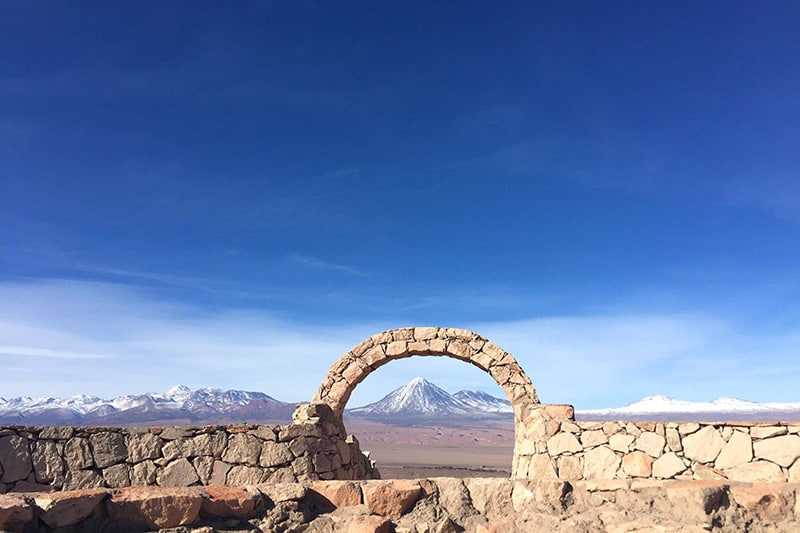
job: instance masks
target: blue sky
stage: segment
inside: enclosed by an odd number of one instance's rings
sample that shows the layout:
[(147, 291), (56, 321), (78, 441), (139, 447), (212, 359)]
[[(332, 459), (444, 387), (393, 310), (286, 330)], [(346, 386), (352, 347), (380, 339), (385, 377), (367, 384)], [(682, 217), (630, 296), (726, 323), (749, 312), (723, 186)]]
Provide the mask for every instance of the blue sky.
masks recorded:
[[(755, 401), (798, 401), (800, 374), (800, 28), (800, 6), (795, 2), (568, 2), (339, 3), (301, 2), (199, 2), (7, 2), (0, 5), (0, 396), (96, 394), (102, 396), (164, 390), (176, 384), (259, 390), (288, 401), (309, 400), (331, 363), (364, 338), (383, 329), (412, 325), (443, 325), (473, 329), (516, 355), (545, 401), (594, 408), (621, 405), (655, 393), (700, 401), (727, 395)], [(383, 367), (357, 388), (352, 405), (370, 401), (422, 374), (446, 389), (479, 388), (502, 395), (490, 378), (469, 365), (438, 358), (415, 358)]]

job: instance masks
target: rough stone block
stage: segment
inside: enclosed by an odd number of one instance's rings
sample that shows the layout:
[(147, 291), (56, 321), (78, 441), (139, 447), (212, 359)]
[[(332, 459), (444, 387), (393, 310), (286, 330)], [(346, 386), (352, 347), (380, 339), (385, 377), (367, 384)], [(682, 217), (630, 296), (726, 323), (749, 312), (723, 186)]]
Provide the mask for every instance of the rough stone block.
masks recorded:
[(109, 466), (123, 462), (127, 459), (128, 452), (123, 435), (114, 431), (104, 431), (90, 435), (90, 440), (94, 462), (99, 468), (105, 468)]
[(786, 481), (784, 475), (779, 466), (772, 462), (759, 460), (723, 470), (727, 477), (731, 480), (746, 482), (781, 482)]
[(73, 437), (65, 444), (64, 451), (64, 457), (66, 464), (67, 470), (81, 470), (91, 468), (94, 464), (88, 439), (83, 437)]
[(632, 446), (636, 438), (632, 435), (624, 434), (614, 434), (609, 437), (609, 445), (610, 449), (623, 453), (626, 453), (632, 450)]
[(564, 453), (576, 453), (583, 450), (583, 447), (575, 436), (575, 435), (571, 433), (561, 432), (550, 438), (547, 442), (547, 451), (553, 458)]
[(105, 489), (87, 489), (71, 491), (46, 493), (37, 493), (34, 499), (36, 506), (41, 510), (40, 519), (51, 528), (63, 528), (75, 525), (91, 516), (108, 494)]
[(226, 484), (241, 486), (256, 485), (265, 482), (269, 477), (269, 472), (261, 468), (241, 465), (237, 465), (231, 467), (226, 476)]
[(157, 436), (150, 433), (144, 433), (142, 434), (136, 434), (128, 436), (127, 442), (128, 454), (127, 461), (133, 463), (138, 463), (145, 460), (160, 458), (163, 441)]
[(584, 456), (583, 475), (584, 479), (610, 479), (614, 478), (621, 462), (619, 457), (609, 448), (605, 446), (600, 446), (585, 452)]
[(168, 528), (191, 525), (197, 518), (202, 505), (203, 498), (199, 490), (195, 489), (176, 487), (128, 487), (113, 494), (107, 505), (109, 515), (116, 523), (120, 529), (132, 529), (144, 526), (155, 529), (162, 528)]
[(111, 466), (102, 470), (102, 475), (106, 486), (112, 488), (117, 488), (129, 486), (131, 485), (130, 478), (131, 469), (129, 465), (124, 463)]
[(335, 508), (359, 505), (362, 503), (362, 493), (360, 488), (351, 481), (342, 480), (344, 481), (324, 481), (312, 482), (307, 485), (308, 489), (318, 494), (330, 503)]
[(167, 486), (172, 487), (186, 487), (199, 482), (199, 477), (195, 469), (189, 461), (185, 458), (180, 458), (170, 463), (157, 473), (156, 478), (157, 484), (163, 487)]
[(622, 460), (622, 469), (628, 476), (635, 477), (647, 477), (651, 476), (653, 459), (649, 454), (638, 450), (624, 456)]
[(286, 464), (290, 462), (294, 459), (294, 454), (291, 452), (287, 443), (269, 442), (264, 442), (259, 459), (259, 465), (263, 467), (272, 467)]
[(686, 436), (682, 439), (684, 451), (684, 456), (700, 463), (712, 463), (717, 457), (725, 444), (724, 440), (716, 429), (712, 426), (705, 426), (696, 432)]
[[(246, 434), (237, 434), (231, 436), (228, 440), (226, 451), (222, 455), (222, 459), (227, 462), (245, 464), (253, 466), (258, 465), (262, 449), (262, 441), (253, 436)], [(297, 427), (304, 427), (299, 425), (287, 426), (287, 429)]]
[(754, 439), (763, 439), (781, 435), (785, 435), (788, 431), (786, 426), (752, 426), (749, 432), (751, 437)]
[(413, 506), (419, 496), (421, 488), (418, 482), (407, 480), (394, 480), (390, 481), (367, 482), (362, 487), (364, 502), (370, 510), (375, 514), (393, 519), (398, 519)]
[(94, 488), (105, 487), (104, 479), (96, 472), (92, 470), (70, 470), (66, 472), (63, 488), (65, 490), (70, 490)]
[(23, 531), (27, 525), (33, 521), (33, 508), (21, 498), (0, 494), (0, 531), (7, 531), (12, 532)]
[(781, 435), (753, 442), (754, 456), (758, 459), (765, 459), (784, 467), (790, 467), (800, 455), (800, 436), (796, 435)]
[(677, 456), (674, 452), (669, 452), (656, 459), (652, 466), (652, 475), (657, 478), (666, 479), (672, 478), (686, 470), (686, 465), (682, 459)]
[(753, 458), (753, 453), (752, 440), (748, 433), (738, 431), (734, 431), (722, 449), (714, 464), (715, 468), (720, 469), (724, 469), (733, 467), (750, 462)]
[(660, 457), (663, 453), (666, 442), (665, 438), (652, 431), (644, 431), (636, 439), (634, 445), (634, 449), (642, 451), (654, 458)]
[(580, 435), (580, 441), (584, 448), (589, 448), (608, 443), (608, 436), (600, 428), (599, 430), (585, 431)]
[(769, 521), (774, 521), (786, 514), (789, 506), (786, 497), (783, 492), (785, 489), (782, 485), (772, 484), (757, 483), (750, 485), (731, 485), (730, 492), (735, 502), (749, 513), (753, 513), (762, 520)]
[(0, 438), (0, 468), (3, 474), (0, 478), (0, 482), (11, 483), (27, 478), (33, 469), (32, 460), (27, 439), (21, 437), (17, 435), (7, 435)]
[(32, 455), (32, 460), (35, 477), (37, 482), (59, 486), (63, 484), (64, 474), (64, 465), (54, 441), (45, 440), (41, 440), (36, 443), (34, 451)]
[(251, 518), (259, 499), (257, 495), (235, 486), (225, 485), (211, 485), (204, 487), (204, 492), (209, 496), (202, 501), (201, 511), (204, 515), (223, 518)]

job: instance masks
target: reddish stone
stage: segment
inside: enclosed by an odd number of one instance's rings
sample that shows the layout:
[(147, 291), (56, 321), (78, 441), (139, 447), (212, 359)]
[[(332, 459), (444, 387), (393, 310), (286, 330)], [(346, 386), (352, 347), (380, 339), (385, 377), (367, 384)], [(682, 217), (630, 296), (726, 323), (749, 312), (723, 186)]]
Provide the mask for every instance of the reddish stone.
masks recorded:
[(384, 482), (369, 482), (362, 486), (365, 504), (373, 513), (394, 519), (398, 519), (413, 506), (419, 496), (421, 489), (420, 485), (416, 482), (408, 480), (395, 480)]
[(361, 504), (361, 490), (352, 481), (318, 481), (307, 484), (308, 489), (319, 494), (337, 508), (357, 505)]
[(250, 518), (257, 503), (257, 496), (248, 492), (241, 488), (228, 485), (210, 485), (203, 488), (209, 498), (203, 498), (201, 510), (203, 514), (218, 517), (243, 518)]
[(20, 498), (0, 494), (0, 531), (18, 532), (23, 530), (23, 528), (33, 520), (33, 510), (30, 505)]
[(745, 485), (731, 485), (730, 491), (736, 503), (747, 511), (755, 514), (763, 520), (775, 520), (784, 515), (787, 509), (787, 500), (782, 491), (782, 484), (766, 483), (755, 483), (749, 486)]
[(165, 528), (190, 525), (197, 519), (203, 500), (201, 493), (198, 489), (178, 487), (131, 487), (121, 489), (113, 495), (108, 504), (109, 515), (117, 522), (119, 527), (139, 527), (144, 524), (152, 528)]
[(393, 530), (391, 521), (384, 517), (375, 515), (363, 515), (355, 518), (348, 526), (347, 533), (389, 533)]
[(89, 517), (105, 498), (108, 493), (105, 489), (85, 489), (81, 490), (35, 494), (35, 505), (42, 510), (41, 518), (49, 527), (54, 528), (66, 527), (75, 525)]

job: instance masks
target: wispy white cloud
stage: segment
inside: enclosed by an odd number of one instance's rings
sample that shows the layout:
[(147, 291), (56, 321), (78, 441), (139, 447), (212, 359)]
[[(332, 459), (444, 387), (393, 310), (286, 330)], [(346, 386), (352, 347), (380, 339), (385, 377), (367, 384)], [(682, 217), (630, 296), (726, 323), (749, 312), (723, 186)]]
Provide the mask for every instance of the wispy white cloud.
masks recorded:
[(298, 253), (293, 253), (288, 256), (290, 260), (296, 263), (315, 268), (316, 269), (337, 271), (346, 273), (355, 276), (366, 276), (365, 272), (355, 267), (349, 265), (336, 263), (322, 260)]
[[(259, 390), (289, 402), (310, 400), (331, 365), (358, 342), (382, 329), (416, 324), (358, 321), (330, 325), (284, 319), (272, 310), (233, 309), (208, 311), (161, 298), (135, 287), (106, 283), (51, 280), (0, 284), (0, 364), (3, 374), (0, 396), (93, 394), (103, 396), (165, 390), (176, 384)], [(437, 325), (464, 326), (484, 335), (514, 355), (532, 379), (544, 403), (571, 403), (582, 409), (617, 406), (651, 394), (665, 394), (684, 399), (707, 400), (726, 395), (757, 401), (797, 401), (796, 384), (800, 377), (800, 329), (760, 333), (739, 328), (721, 318), (699, 313), (616, 313), (534, 318), (529, 320)], [(466, 388), (480, 388), (499, 395), (503, 394), (489, 376), (468, 364), (443, 358), (420, 357), (398, 361), (381, 368), (358, 387), (351, 401), (353, 405), (371, 402), (417, 375), (425, 376), (451, 392)]]

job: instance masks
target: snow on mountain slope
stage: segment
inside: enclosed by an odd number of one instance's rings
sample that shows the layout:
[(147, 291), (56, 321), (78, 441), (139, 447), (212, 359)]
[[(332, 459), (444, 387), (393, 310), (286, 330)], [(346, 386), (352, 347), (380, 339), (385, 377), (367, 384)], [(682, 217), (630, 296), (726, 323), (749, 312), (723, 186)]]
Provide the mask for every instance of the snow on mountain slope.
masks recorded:
[(7, 400), (0, 398), (0, 423), (27, 424), (39, 425), (68, 423), (73, 424), (132, 424), (145, 421), (178, 419), (199, 422), (280, 419), (290, 419), (293, 405), (278, 401), (264, 393), (206, 388), (192, 390), (184, 386), (176, 386), (163, 393), (152, 393), (122, 396), (111, 399), (102, 399), (94, 396), (80, 395), (65, 399), (20, 397)]
[(513, 412), (511, 405), (507, 400), (494, 397), (489, 394), (482, 391), (461, 390), (453, 394), (454, 398), (476, 410), (484, 412), (509, 413)]
[(711, 419), (724, 420), (749, 420), (756, 421), (768, 419), (777, 419), (790, 420), (800, 418), (800, 403), (760, 403), (731, 398), (721, 398), (706, 402), (695, 402), (675, 399), (665, 396), (657, 395), (643, 398), (626, 406), (615, 408), (576, 411), (576, 417), (584, 420), (600, 418), (604, 420), (615, 419), (621, 420), (646, 417), (656, 417), (672, 419), (682, 418), (702, 421)]
[(377, 402), (361, 407), (349, 410), (351, 414), (388, 415), (414, 415), (455, 414), (466, 415), (471, 411), (470, 406), (456, 399), (444, 390), (422, 378), (418, 377), (392, 392)]

